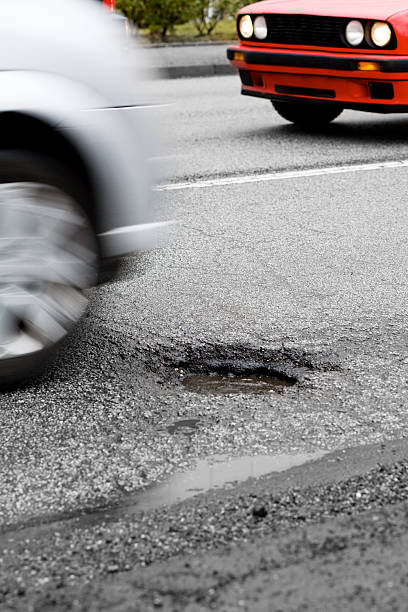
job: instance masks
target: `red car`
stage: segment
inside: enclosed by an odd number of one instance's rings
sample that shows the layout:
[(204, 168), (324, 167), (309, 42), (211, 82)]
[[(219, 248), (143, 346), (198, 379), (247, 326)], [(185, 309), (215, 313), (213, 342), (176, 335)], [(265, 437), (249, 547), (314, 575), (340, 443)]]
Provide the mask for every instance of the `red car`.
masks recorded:
[(102, 0), (104, 5), (110, 10), (112, 11), (115, 10), (115, 0)]
[(238, 68), (242, 84), (242, 94), (270, 99), (277, 112), (287, 120), (307, 127), (325, 124), (336, 118), (344, 108), (385, 113), (408, 112), (408, 2), (401, 0), (344, 0), (340, 2), (329, 0), (267, 0), (249, 5), (238, 11), (237, 28), (239, 43), (228, 48), (227, 55), (232, 64)]

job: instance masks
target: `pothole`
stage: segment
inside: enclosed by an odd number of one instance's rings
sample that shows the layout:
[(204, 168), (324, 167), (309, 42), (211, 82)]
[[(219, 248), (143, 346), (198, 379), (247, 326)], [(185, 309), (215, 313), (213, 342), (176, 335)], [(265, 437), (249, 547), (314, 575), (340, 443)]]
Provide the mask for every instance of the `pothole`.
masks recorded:
[(261, 394), (281, 392), (285, 388), (290, 387), (296, 384), (297, 380), (293, 378), (280, 373), (260, 374), (255, 373), (235, 374), (231, 372), (227, 374), (219, 374), (215, 373), (205, 374), (193, 374), (182, 377), (181, 381), (183, 385), (188, 391), (198, 393), (223, 395), (228, 394)]
[(146, 367), (160, 376), (163, 382), (172, 385), (176, 379), (188, 390), (207, 394), (248, 393), (264, 394), (280, 391), (297, 384), (308, 385), (307, 381), (313, 378), (314, 372), (337, 371), (341, 369), (339, 357), (335, 354), (330, 355), (325, 352), (309, 352), (293, 343), (287, 344), (279, 343), (274, 346), (253, 346), (242, 344), (205, 343), (196, 345), (169, 342), (148, 348), (144, 354)]
[(175, 375), (186, 390), (195, 393), (220, 395), (235, 394), (258, 395), (262, 394), (281, 393), (286, 389), (298, 384), (303, 384), (313, 370), (312, 364), (299, 358), (291, 360), (289, 356), (282, 352), (269, 349), (251, 349), (246, 347), (216, 346), (211, 353), (210, 347), (202, 347), (184, 355), (184, 359), (174, 361), (167, 366), (167, 375)]

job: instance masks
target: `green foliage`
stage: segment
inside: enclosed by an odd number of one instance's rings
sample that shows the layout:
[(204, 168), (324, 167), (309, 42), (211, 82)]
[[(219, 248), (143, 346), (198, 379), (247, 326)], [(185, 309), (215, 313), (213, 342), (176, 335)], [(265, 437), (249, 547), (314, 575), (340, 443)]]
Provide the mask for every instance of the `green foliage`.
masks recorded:
[(236, 40), (237, 36), (236, 31), (236, 24), (235, 19), (229, 17), (220, 21), (219, 21), (213, 31), (208, 35), (202, 36), (198, 33), (197, 29), (192, 21), (185, 24), (175, 26), (174, 30), (169, 37), (169, 40), (176, 42), (178, 41), (183, 42), (190, 42), (196, 40), (199, 38), (203, 40), (220, 41), (231, 41)]
[(192, 19), (200, 36), (207, 36), (212, 32), (217, 24), (223, 19), (230, 16), (233, 17), (238, 10), (243, 4), (242, 0), (193, 0), (192, 5), (192, 11), (193, 15)]
[(116, 8), (126, 16), (129, 21), (133, 23), (140, 28), (144, 28), (148, 26), (148, 23), (146, 18), (147, 14), (147, 0), (116, 0)]
[(175, 25), (186, 23), (193, 17), (190, 0), (117, 0), (117, 8), (124, 13), (126, 17), (140, 28), (147, 28), (152, 38), (158, 37), (164, 39), (169, 31), (173, 29)]

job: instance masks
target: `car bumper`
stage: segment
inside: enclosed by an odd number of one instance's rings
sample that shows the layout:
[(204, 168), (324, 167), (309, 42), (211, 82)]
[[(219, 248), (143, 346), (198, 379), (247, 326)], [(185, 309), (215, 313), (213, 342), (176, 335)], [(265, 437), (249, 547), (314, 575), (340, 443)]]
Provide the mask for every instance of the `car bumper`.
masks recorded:
[(280, 49), (251, 48), (237, 45), (228, 48), (227, 55), (232, 64), (238, 68), (241, 77), (243, 94), (279, 100), (310, 99), (339, 104), (344, 107), (381, 112), (404, 112), (408, 110), (408, 58), (401, 56), (386, 57), (372, 54), (356, 55), (341, 53), (324, 53), (292, 51)]
[(163, 246), (164, 241), (167, 241), (170, 227), (175, 223), (171, 221), (161, 221), (163, 222), (141, 223), (136, 225), (120, 227), (101, 233), (97, 235), (99, 245), (103, 256), (99, 275), (98, 284), (104, 283), (122, 277), (126, 268), (126, 256), (139, 257), (143, 257), (143, 252), (153, 248)]
[(161, 221), (162, 222), (140, 223), (136, 225), (119, 227), (99, 234), (97, 235), (102, 253), (108, 258), (113, 257), (117, 257), (139, 251), (147, 250), (161, 245), (166, 240), (171, 222)]

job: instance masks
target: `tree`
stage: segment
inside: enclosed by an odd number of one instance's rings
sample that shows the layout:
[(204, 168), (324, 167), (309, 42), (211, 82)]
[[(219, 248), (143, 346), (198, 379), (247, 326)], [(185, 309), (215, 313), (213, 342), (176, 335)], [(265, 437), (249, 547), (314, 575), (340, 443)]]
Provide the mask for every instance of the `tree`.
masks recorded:
[(134, 23), (137, 27), (142, 28), (147, 27), (146, 16), (147, 13), (146, 0), (116, 0), (116, 9), (123, 13), (127, 18), (130, 22)]
[(200, 35), (203, 36), (211, 34), (218, 22), (228, 16), (234, 16), (237, 11), (243, 5), (242, 0), (193, 0), (191, 8), (193, 15), (192, 19)]
[(151, 37), (157, 37), (164, 39), (169, 31), (176, 25), (185, 23), (193, 18), (193, 14), (190, 0), (117, 0), (117, 8), (124, 13), (126, 17), (140, 28), (148, 28)]

